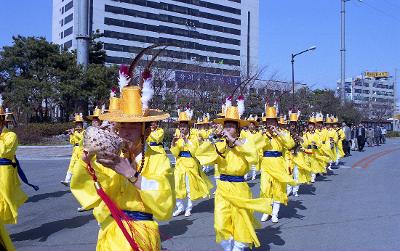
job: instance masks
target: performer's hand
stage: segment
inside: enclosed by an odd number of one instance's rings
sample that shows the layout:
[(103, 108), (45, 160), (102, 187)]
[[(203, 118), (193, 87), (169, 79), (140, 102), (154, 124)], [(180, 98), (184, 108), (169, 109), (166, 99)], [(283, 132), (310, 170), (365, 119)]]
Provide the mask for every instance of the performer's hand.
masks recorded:
[(89, 164), (94, 155), (94, 154), (89, 152), (86, 150), (84, 150), (82, 156), (82, 160), (87, 164)]
[(135, 174), (136, 170), (136, 163), (131, 164), (128, 159), (124, 158), (121, 157), (113, 153), (109, 152), (104, 152), (101, 156), (97, 156), (97, 162), (107, 167), (112, 169), (116, 172), (128, 178), (133, 176)]

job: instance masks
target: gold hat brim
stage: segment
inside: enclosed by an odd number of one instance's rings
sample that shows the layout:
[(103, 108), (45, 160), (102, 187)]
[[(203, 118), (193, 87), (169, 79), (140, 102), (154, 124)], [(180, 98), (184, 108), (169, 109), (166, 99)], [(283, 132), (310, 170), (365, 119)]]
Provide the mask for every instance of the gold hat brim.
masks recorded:
[(202, 122), (194, 123), (197, 125), (202, 125), (209, 124), (213, 123), (210, 121), (208, 122)]
[(257, 126), (259, 125), (259, 122), (254, 120), (246, 120), (250, 123), (248, 124), (252, 123), (256, 124), (254, 125)]
[(119, 111), (113, 111), (103, 114), (102, 113), (99, 117), (100, 120), (105, 121), (123, 123), (134, 123), (147, 122), (158, 121), (166, 119), (170, 117), (170, 115), (160, 110), (153, 109), (149, 109), (147, 112), (146, 116), (140, 115), (134, 115), (124, 114), (123, 112)]
[(276, 119), (277, 121), (278, 117), (268, 117), (266, 116), (261, 119), (265, 122), (267, 119)]
[(237, 123), (239, 123), (239, 127), (244, 127), (249, 125), (250, 123), (250, 121), (238, 119), (228, 118), (218, 118), (214, 120), (214, 122), (222, 125), (227, 121), (239, 122)]
[(189, 125), (193, 125), (194, 123), (194, 121), (192, 120), (176, 120), (178, 121), (174, 121), (173, 123), (178, 124), (182, 122), (185, 122), (189, 124)]

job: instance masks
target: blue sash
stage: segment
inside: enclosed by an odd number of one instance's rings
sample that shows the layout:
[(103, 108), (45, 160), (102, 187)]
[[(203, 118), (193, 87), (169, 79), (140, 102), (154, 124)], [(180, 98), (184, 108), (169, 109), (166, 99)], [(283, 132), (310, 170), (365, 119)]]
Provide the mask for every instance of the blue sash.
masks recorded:
[(179, 157), (183, 157), (188, 158), (192, 157), (191, 153), (188, 151), (182, 151), (179, 153)]
[(161, 146), (164, 144), (160, 143), (154, 142), (149, 142), (149, 146)]
[(282, 156), (282, 152), (276, 151), (264, 151), (263, 156), (266, 157), (274, 157), (272, 158), (280, 157)]
[(153, 215), (149, 213), (135, 211), (131, 211), (123, 210), (123, 211), (128, 217), (129, 218), (136, 221), (153, 221)]
[(36, 191), (40, 190), (39, 189), (39, 187), (30, 183), (29, 183), (28, 179), (25, 174), (21, 167), (17, 158), (15, 158), (16, 162), (15, 163), (8, 159), (4, 158), (0, 158), (0, 166), (5, 165), (10, 165), (17, 168), (18, 174), (20, 178), (26, 185), (30, 186)]
[(220, 179), (221, 181), (234, 182), (245, 182), (244, 176), (234, 176), (230, 175), (220, 174)]

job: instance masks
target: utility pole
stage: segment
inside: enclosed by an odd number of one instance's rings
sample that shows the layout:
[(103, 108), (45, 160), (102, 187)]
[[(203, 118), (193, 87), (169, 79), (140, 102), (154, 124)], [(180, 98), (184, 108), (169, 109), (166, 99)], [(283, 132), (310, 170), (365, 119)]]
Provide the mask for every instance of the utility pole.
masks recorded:
[(341, 0), (341, 50), (340, 48), (341, 56), (341, 98), (343, 103), (345, 100), (345, 76), (346, 78), (345, 71), (345, 55), (346, 51), (345, 44), (345, 5), (348, 0)]
[(89, 14), (89, 0), (79, 0), (78, 3), (78, 34), (76, 35), (77, 45), (77, 63), (81, 65), (86, 69), (89, 62), (89, 31), (88, 27), (89, 22), (88, 18)]

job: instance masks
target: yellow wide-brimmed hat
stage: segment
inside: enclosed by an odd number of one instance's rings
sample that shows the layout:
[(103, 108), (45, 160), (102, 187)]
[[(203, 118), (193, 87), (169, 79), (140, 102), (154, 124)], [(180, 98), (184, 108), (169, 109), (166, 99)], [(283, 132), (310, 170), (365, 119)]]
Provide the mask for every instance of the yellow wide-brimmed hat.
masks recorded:
[(274, 106), (270, 106), (266, 105), (265, 108), (265, 116), (263, 117), (263, 121), (266, 121), (266, 119), (277, 119), (277, 108)]
[(334, 117), (329, 115), (328, 113), (326, 116), (325, 123), (327, 124), (331, 124), (336, 123), (334, 121)]
[(311, 123), (316, 123), (316, 118), (314, 112), (309, 118), (308, 122)]
[(163, 120), (169, 118), (170, 115), (160, 110), (152, 109), (144, 109), (142, 102), (141, 90), (139, 86), (124, 86), (122, 90), (121, 96), (118, 102), (119, 104), (119, 109), (115, 110), (109, 109), (108, 113), (101, 114), (99, 117), (100, 120), (113, 122), (128, 123), (147, 122)]
[(7, 107), (5, 110), (5, 121), (8, 122), (14, 122), (14, 116), (12, 112), (11, 113)]
[(184, 111), (180, 111), (182, 110), (178, 109), (178, 119), (174, 122), (177, 123), (187, 123), (192, 124), (195, 122), (192, 120), (193, 112), (191, 109), (187, 109)]
[(93, 114), (88, 116), (87, 119), (92, 120), (95, 118), (98, 118), (102, 113), (101, 109), (96, 106), (93, 112)]
[(231, 106), (227, 107), (223, 118), (218, 118), (214, 120), (214, 122), (219, 124), (223, 124), (227, 121), (239, 122), (239, 127), (241, 127), (248, 126), (250, 123), (250, 121), (240, 119), (239, 110), (237, 106)]
[(199, 118), (197, 123), (195, 124), (198, 125), (202, 125), (209, 124), (211, 123), (209, 114), (208, 113), (204, 116), (202, 117), (204, 118)]
[(248, 122), (249, 120), (249, 124), (252, 123), (256, 124), (254, 125), (256, 126), (260, 125), (259, 124), (257, 120), (258, 120), (258, 116), (256, 116), (258, 115), (254, 116), (251, 114), (247, 119)]
[(283, 125), (287, 125), (286, 115), (282, 115), (279, 117), (278, 124)]
[(134, 123), (158, 121), (166, 119), (171, 116), (167, 113), (157, 109), (150, 109), (149, 105), (154, 93), (151, 81), (153, 80), (150, 71), (151, 65), (160, 53), (156, 54), (145, 68), (137, 85), (133, 85), (133, 81), (132, 77), (139, 62), (142, 56), (146, 54), (146, 52), (161, 46), (160, 44), (154, 44), (142, 49), (132, 61), (129, 67), (122, 65), (119, 72), (119, 80), (118, 78), (120, 96), (118, 100), (115, 96), (115, 91), (112, 91), (110, 99), (110, 104), (108, 112), (100, 115), (99, 119), (104, 121), (124, 123)]
[(80, 122), (84, 122), (82, 113), (78, 114), (75, 114), (74, 119), (74, 121), (75, 123)]
[(324, 117), (322, 113), (316, 113), (315, 118), (315, 123), (317, 123), (322, 122), (320, 123), (324, 122)]
[(338, 117), (334, 116), (333, 123), (338, 124), (340, 124)]
[(292, 112), (290, 109), (289, 114), (289, 121), (292, 122), (297, 122), (299, 120), (300, 116), (300, 112), (299, 110), (296, 112)]

